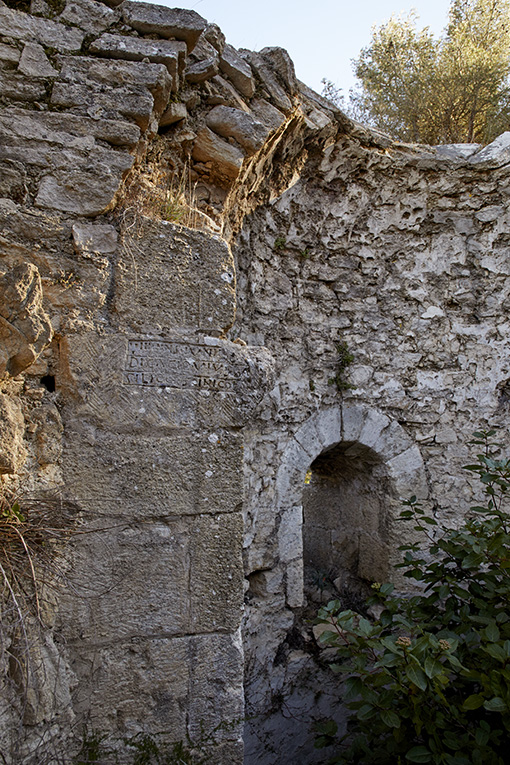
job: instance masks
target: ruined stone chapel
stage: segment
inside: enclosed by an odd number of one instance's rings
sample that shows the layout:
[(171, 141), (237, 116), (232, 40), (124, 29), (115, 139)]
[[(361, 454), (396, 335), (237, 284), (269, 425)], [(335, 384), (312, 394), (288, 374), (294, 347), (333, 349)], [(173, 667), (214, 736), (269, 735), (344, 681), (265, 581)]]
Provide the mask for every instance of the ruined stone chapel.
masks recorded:
[(303, 613), (328, 590), (354, 600), (368, 583), (388, 579), (403, 533), (394, 521), (404, 496), (418, 495), (445, 526), (462, 517), (472, 500), (472, 487), (460, 473), (473, 429), (507, 423), (510, 398), (510, 133), (488, 145), (419, 146), (402, 144), (354, 122), (297, 79), (284, 49), (235, 50), (219, 30), (196, 13), (128, 0), (0, 0), (0, 466), (3, 506), (22, 514), (51, 511), (58, 539), (45, 545), (52, 553), (26, 570), (26, 590), (16, 590), (3, 563), (0, 642), (0, 752), (6, 765), (72, 764), (88, 742), (107, 741), (112, 762), (131, 763), (120, 742), (147, 735), (167, 746), (198, 747), (212, 765), (320, 763), (308, 726), (315, 705), (324, 714), (341, 707), (341, 690), (314, 663)]

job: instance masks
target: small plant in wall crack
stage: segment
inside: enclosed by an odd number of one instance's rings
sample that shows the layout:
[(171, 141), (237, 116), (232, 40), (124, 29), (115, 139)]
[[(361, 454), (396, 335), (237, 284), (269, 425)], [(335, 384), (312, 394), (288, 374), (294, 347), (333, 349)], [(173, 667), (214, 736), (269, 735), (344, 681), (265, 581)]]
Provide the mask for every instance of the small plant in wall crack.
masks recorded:
[(352, 390), (356, 387), (346, 379), (348, 368), (354, 360), (354, 356), (350, 351), (345, 341), (341, 341), (336, 345), (337, 357), (337, 366), (335, 375), (328, 380), (328, 385), (336, 385), (337, 390), (340, 391)]

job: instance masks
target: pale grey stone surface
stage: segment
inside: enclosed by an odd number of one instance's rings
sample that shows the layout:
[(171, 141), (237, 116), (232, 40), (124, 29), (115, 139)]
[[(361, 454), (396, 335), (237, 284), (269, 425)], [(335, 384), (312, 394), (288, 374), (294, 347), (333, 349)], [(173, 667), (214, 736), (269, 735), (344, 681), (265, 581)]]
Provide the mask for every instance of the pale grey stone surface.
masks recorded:
[(25, 453), (23, 443), (23, 439), (25, 424), (20, 404), (3, 393), (0, 393), (0, 474), (12, 474), (17, 472), (23, 464)]
[(256, 53), (248, 51), (243, 51), (243, 57), (245, 62), (249, 64), (255, 73), (268, 97), (275, 107), (285, 113), (291, 112), (292, 107), (292, 102), (284, 89), (277, 80), (272, 70), (266, 63), (261, 53)]
[(60, 107), (70, 107), (87, 116), (95, 118), (118, 119), (119, 115), (134, 120), (144, 132), (149, 125), (153, 111), (160, 115), (167, 104), (172, 86), (172, 79), (166, 67), (162, 65), (135, 61), (106, 61), (93, 58), (62, 57), (62, 69), (52, 91), (51, 104)]
[(235, 180), (240, 171), (244, 157), (244, 152), (220, 138), (208, 128), (204, 127), (198, 132), (193, 147), (193, 158), (204, 163), (211, 163), (212, 174), (221, 182), (224, 178), (227, 182)]
[(187, 109), (185, 104), (179, 103), (170, 103), (164, 112), (159, 122), (160, 127), (164, 127), (186, 119), (187, 115)]
[(49, 208), (89, 216), (94, 216), (106, 211), (112, 202), (119, 187), (122, 179), (133, 164), (133, 158), (128, 155), (115, 155), (104, 150), (96, 149), (91, 155), (88, 162), (80, 169), (65, 170), (60, 168), (51, 173), (42, 177), (35, 203), (36, 207)]
[(39, 273), (36, 265), (22, 262), (0, 275), (0, 333), (2, 344), (0, 350), (0, 376), (15, 376), (31, 365), (51, 339), (52, 329), (50, 321), (42, 306), (42, 287)]
[(193, 10), (174, 9), (142, 2), (133, 2), (127, 0), (123, 3), (122, 10), (123, 17), (127, 24), (143, 34), (157, 34), (163, 37), (174, 37), (179, 40), (184, 40), (187, 44), (189, 53), (193, 49), (200, 35), (208, 23)]
[(254, 153), (261, 148), (265, 141), (269, 132), (263, 123), (252, 117), (241, 110), (219, 105), (213, 108), (208, 114), (206, 120), (208, 127), (212, 129), (217, 134), (225, 138), (234, 137), (246, 152), (248, 156)]
[(26, 42), (35, 42), (45, 46), (50, 46), (61, 52), (79, 52), (85, 36), (85, 33), (75, 28), (71, 28), (57, 22), (31, 16), (25, 13), (13, 10), (1, 4), (0, 9), (0, 27), (5, 36)]
[(220, 66), (221, 70), (229, 79), (240, 93), (244, 96), (248, 98), (252, 97), (255, 92), (255, 83), (252, 71), (250, 66), (238, 53), (232, 46), (226, 45), (220, 57)]
[(496, 167), (510, 162), (510, 132), (504, 132), (490, 144), (470, 157), (469, 161), (474, 164), (486, 163)]
[(90, 52), (107, 58), (141, 61), (147, 59), (151, 62), (165, 65), (172, 79), (172, 91), (176, 93), (179, 83), (179, 78), (184, 69), (186, 57), (186, 44), (180, 41), (140, 39), (110, 34), (104, 34), (90, 45)]
[(284, 114), (264, 99), (253, 99), (250, 104), (250, 107), (256, 118), (273, 130), (277, 129), (286, 119)]
[[(167, 335), (173, 328), (197, 330), (207, 334), (220, 334), (233, 324), (235, 309), (235, 275), (233, 259), (227, 244), (221, 238), (183, 228), (169, 221), (153, 221), (146, 219), (141, 222), (136, 238), (127, 233), (123, 238), (123, 253), (118, 263), (115, 281), (115, 306), (121, 322), (135, 332), (153, 334), (158, 327)], [(164, 310), (154, 298), (154, 290), (156, 283), (161, 294), (172, 294), (172, 300), (165, 303)], [(137, 286), (133, 295), (133, 283)]]
[(20, 57), (20, 51), (16, 47), (2, 43), (0, 43), (0, 60), (9, 64), (18, 64)]
[(0, 72), (0, 95), (15, 102), (36, 102), (45, 98), (46, 94), (46, 88), (43, 82), (30, 79), (18, 72), (4, 70)]
[(278, 78), (282, 80), (285, 88), (291, 95), (295, 95), (298, 90), (298, 83), (295, 72), (294, 65), (288, 53), (285, 49), (278, 47), (265, 47), (260, 52), (261, 57), (266, 61)]
[(66, 22), (83, 30), (89, 34), (99, 34), (111, 26), (118, 21), (120, 14), (110, 9), (102, 2), (97, 2), (97, 0), (67, 0), (63, 12), (56, 19), (57, 21)]
[(23, 49), (18, 66), (18, 71), (22, 74), (31, 77), (51, 78), (58, 76), (58, 72), (50, 63), (41, 45), (34, 43), (26, 43)]
[(186, 70), (185, 75), (186, 82), (194, 84), (204, 82), (213, 78), (218, 74), (219, 68), (217, 57), (210, 58), (189, 64)]

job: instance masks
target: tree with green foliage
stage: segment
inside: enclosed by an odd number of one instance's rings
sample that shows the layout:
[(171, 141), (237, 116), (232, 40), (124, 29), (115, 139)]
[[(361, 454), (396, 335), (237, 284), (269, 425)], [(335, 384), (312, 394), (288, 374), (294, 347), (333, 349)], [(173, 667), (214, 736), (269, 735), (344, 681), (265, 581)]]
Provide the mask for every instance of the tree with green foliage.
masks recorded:
[(427, 143), (489, 142), (510, 125), (510, 0), (452, 0), (449, 13), (449, 22), (442, 36), (437, 41), (427, 28), (418, 31), (414, 11), (407, 16), (393, 17), (380, 27), (373, 29), (371, 44), (362, 50), (358, 59), (354, 61), (354, 71), (360, 82), (360, 89), (350, 94), (353, 116), (404, 141)]
[(337, 753), (327, 762), (390, 765), (427, 762), (436, 765), (506, 765), (510, 740), (510, 517), (506, 505), (510, 491), (510, 459), (496, 457), (499, 445), (492, 442), (494, 431), (476, 432), (474, 443), (482, 448), (475, 463), (465, 468), (478, 475), (485, 491), (485, 504), (471, 508), (471, 513), (462, 527), (440, 532), (435, 519), (426, 515), (414, 496), (406, 504), (400, 518), (413, 523), (415, 529), (428, 543), (404, 545), (404, 575), (418, 583), (414, 595), (395, 595), (391, 584), (374, 585), (374, 595), (369, 602), (383, 608), (380, 618), (374, 621), (352, 611), (342, 611), (338, 600), (321, 609), (316, 622), (328, 626), (319, 639), (325, 647), (336, 649), (332, 670), (346, 676), (342, 697), (352, 713), (347, 732), (338, 742), (334, 722), (322, 723), (316, 744), (320, 747), (335, 746)]

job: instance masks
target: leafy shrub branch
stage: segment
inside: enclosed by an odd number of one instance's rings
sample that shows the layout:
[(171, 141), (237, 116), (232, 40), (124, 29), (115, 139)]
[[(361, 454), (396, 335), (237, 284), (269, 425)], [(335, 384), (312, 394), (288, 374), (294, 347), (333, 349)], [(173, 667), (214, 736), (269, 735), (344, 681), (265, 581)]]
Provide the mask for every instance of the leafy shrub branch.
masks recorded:
[(418, 592), (411, 596), (395, 595), (392, 584), (373, 585), (374, 593), (368, 604), (382, 606), (381, 618), (373, 622), (352, 611), (341, 611), (339, 601), (333, 601), (319, 611), (318, 622), (331, 627), (321, 635), (322, 645), (336, 649), (332, 670), (345, 677), (343, 697), (352, 713), (347, 733), (338, 739), (334, 722), (321, 723), (316, 746), (337, 748), (330, 762), (393, 765), (412, 763), (432, 763), (436, 765), (503, 765), (507, 762), (510, 734), (510, 519), (505, 509), (510, 485), (510, 458), (498, 458), (500, 445), (493, 441), (494, 430), (475, 432), (473, 444), (481, 448), (474, 463), (464, 468), (479, 477), (486, 498), (483, 504), (472, 507), (470, 516), (460, 528), (439, 532), (436, 520), (427, 515), (415, 496), (406, 502), (400, 519), (412, 523), (423, 541), (402, 546), (404, 575), (417, 583)]

